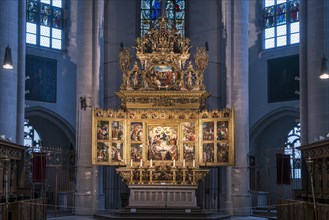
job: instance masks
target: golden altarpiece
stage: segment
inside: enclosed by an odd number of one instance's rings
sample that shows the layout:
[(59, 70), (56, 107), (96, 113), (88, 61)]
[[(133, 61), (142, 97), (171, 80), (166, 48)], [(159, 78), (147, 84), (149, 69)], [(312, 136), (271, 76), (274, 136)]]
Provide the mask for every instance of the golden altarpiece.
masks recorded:
[(92, 161), (94, 165), (107, 165), (118, 166), (117, 171), (130, 188), (129, 207), (196, 207), (195, 193), (198, 183), (210, 171), (206, 167), (234, 165), (234, 125), (233, 121), (234, 113), (231, 109), (217, 110), (205, 110), (205, 102), (210, 93), (206, 91), (203, 82), (203, 74), (208, 62), (208, 58), (205, 48), (196, 48), (194, 59), (190, 59), (190, 40), (179, 35), (175, 27), (162, 16), (143, 37), (136, 39), (136, 61), (133, 62), (129, 49), (123, 47), (119, 54), (119, 63), (123, 76), (123, 81), (119, 91), (115, 94), (121, 99), (121, 109), (93, 109), (93, 133)]

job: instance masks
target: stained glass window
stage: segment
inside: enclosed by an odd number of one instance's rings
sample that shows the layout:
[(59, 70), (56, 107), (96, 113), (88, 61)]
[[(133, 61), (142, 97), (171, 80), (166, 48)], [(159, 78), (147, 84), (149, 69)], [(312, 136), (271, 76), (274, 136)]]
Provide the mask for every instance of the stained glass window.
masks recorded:
[(299, 6), (300, 0), (264, 0), (264, 49), (268, 49), (290, 45), (299, 43)]
[(62, 9), (63, 1), (61, 0), (27, 0), (27, 7), (26, 30), (26, 43), (39, 46), (62, 50), (63, 28), (63, 7)]
[(39, 134), (30, 123), (29, 123), (27, 119), (24, 123), (24, 146), (30, 149), (32, 149), (32, 152), (40, 152), (41, 148), (41, 139)]
[(32, 164), (31, 162), (33, 157), (33, 153), (36, 153), (41, 152), (42, 148), (40, 135), (39, 134), (31, 124), (30, 124), (28, 119), (25, 119), (24, 126), (24, 144), (25, 148), (24, 155), (24, 160), (25, 164), (24, 165), (25, 175), (26, 179), (29, 183), (32, 182)]
[(288, 133), (287, 138), (285, 144), (284, 152), (286, 155), (290, 155), (291, 173), (293, 187), (296, 189), (301, 188), (301, 182), (299, 181), (301, 178), (301, 151), (297, 148), (301, 146), (300, 139), (300, 123), (299, 123)]
[(140, 18), (141, 22), (140, 24), (141, 34), (142, 37), (152, 25), (157, 18), (161, 16), (162, 6), (164, 5), (165, 9), (164, 12), (164, 16), (175, 24), (178, 31), (183, 36), (185, 32), (185, 10), (186, 4), (185, 0), (141, 0), (141, 9)]

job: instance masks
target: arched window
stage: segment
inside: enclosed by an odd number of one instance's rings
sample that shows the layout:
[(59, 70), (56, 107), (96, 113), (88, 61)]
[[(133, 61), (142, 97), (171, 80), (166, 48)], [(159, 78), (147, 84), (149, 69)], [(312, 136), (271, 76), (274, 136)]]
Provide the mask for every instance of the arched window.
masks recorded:
[(26, 42), (27, 44), (39, 46), (49, 48), (57, 49), (61, 50), (63, 47), (62, 43), (63, 35), (63, 10), (62, 8), (63, 4), (63, 0), (27, 0), (26, 35)]
[(165, 10), (165, 17), (173, 22), (181, 35), (184, 36), (185, 32), (185, 10), (186, 4), (185, 0), (141, 0), (141, 9), (140, 18), (141, 22), (140, 24), (141, 36), (143, 36), (152, 25), (154, 21), (155, 20), (159, 17), (161, 16), (162, 7), (164, 4)]
[(32, 165), (31, 160), (32, 162), (33, 155), (36, 151), (36, 153), (41, 152), (41, 139), (38, 133), (30, 123), (29, 123), (27, 119), (24, 123), (24, 145), (26, 148), (24, 157), (25, 159), (25, 173), (27, 184), (32, 184), (33, 180), (32, 179)]
[(263, 48), (268, 49), (291, 45), (299, 43), (299, 4), (300, 0), (264, 0), (264, 43)]
[(35, 152), (40, 152), (41, 150), (41, 139), (38, 133), (34, 128), (32, 125), (27, 122), (24, 122), (24, 146), (28, 148), (30, 152), (30, 153)]
[(299, 123), (288, 133), (286, 142), (285, 143), (284, 154), (289, 155), (290, 155), (291, 173), (291, 177), (295, 188), (300, 188), (301, 186), (301, 151), (296, 147), (300, 147), (300, 123)]

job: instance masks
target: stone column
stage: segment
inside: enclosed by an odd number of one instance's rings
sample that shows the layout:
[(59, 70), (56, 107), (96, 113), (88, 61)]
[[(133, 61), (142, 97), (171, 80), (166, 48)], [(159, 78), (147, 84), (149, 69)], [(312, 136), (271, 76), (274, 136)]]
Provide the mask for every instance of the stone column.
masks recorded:
[[(18, 26), (18, 55), (17, 60), (18, 58), (17, 71), (18, 76), (17, 79), (18, 88), (17, 95), (17, 122), (16, 143), (24, 145), (24, 130), (25, 108), (25, 69), (26, 47), (26, 1), (19, 1)], [(22, 161), (17, 161), (17, 170), (19, 171), (17, 177), (17, 184), (20, 188), (25, 186), (25, 171), (24, 160), (20, 160)]]
[[(17, 134), (17, 123), (22, 123), (17, 121), (17, 108), (18, 104), (17, 93), (18, 89), (17, 85), (18, 81), (18, 25), (18, 10), (19, 0), (2, 0), (0, 3), (0, 69), (0, 135), (4, 135), (8, 138), (11, 138), (11, 141), (16, 142)], [(11, 49), (11, 53), (13, 61), (13, 69), (11, 70), (5, 69), (2, 67), (5, 53), (5, 48), (9, 45)]]
[[(231, 17), (232, 15), (232, 2), (228, 0), (222, 1), (222, 7), (223, 11), (222, 12), (223, 18), (222, 18), (224, 26), (223, 31), (223, 39), (226, 39), (225, 46), (225, 51), (226, 59), (225, 57), (226, 75), (226, 103), (228, 107), (232, 107), (232, 74), (233, 70), (232, 65), (232, 21)], [(225, 179), (226, 181), (222, 183), (226, 185), (225, 189), (226, 193), (225, 198), (225, 208), (228, 214), (233, 215), (232, 192), (232, 167), (225, 167)]]
[[(104, 106), (104, 90), (102, 90), (104, 81), (103, 79), (104, 77), (104, 59), (102, 55), (104, 50), (104, 0), (96, 0), (94, 8), (95, 12), (94, 30), (95, 28), (94, 34), (95, 44), (93, 50), (93, 57), (94, 61), (93, 68), (93, 73), (95, 73), (93, 76), (93, 107), (99, 108)], [(97, 169), (98, 174), (97, 185), (96, 186), (98, 191), (97, 196), (97, 204), (94, 205), (97, 210), (105, 210), (105, 201), (103, 181), (104, 175), (104, 166), (98, 166)]]
[(248, 19), (249, 1), (232, 1), (233, 7), (233, 15), (229, 18), (233, 18), (232, 31), (232, 65), (230, 66), (231, 70), (231, 84), (232, 91), (231, 95), (232, 102), (232, 106), (235, 110), (235, 165), (232, 171), (232, 190), (233, 212), (234, 215), (250, 215), (250, 208), (251, 204), (249, 190), (249, 174), (248, 163), (249, 141), (249, 107), (248, 84), (248, 65), (249, 61), (248, 50)]
[(17, 58), (18, 62), (17, 67), (18, 80), (17, 82), (18, 86), (17, 97), (17, 126), (16, 143), (24, 145), (24, 130), (25, 108), (25, 74), (26, 46), (26, 1), (19, 1), (18, 26), (18, 53)]
[(299, 46), (300, 50), (299, 58), (300, 64), (300, 120), (302, 125), (301, 128), (301, 143), (303, 144), (307, 144), (308, 142), (308, 137), (307, 133), (308, 129), (308, 120), (307, 122), (308, 114), (308, 110), (307, 105), (308, 101), (307, 96), (307, 61), (307, 23), (306, 25), (307, 19), (307, 0), (301, 0), (300, 3), (300, 42)]
[[(99, 78), (101, 66), (100, 61), (100, 47), (100, 20), (102, 20), (103, 13), (100, 13), (99, 8), (99, 1), (76, 1), (77, 12), (77, 31), (76, 35), (77, 49), (77, 114), (77, 167), (76, 187), (75, 200), (75, 214), (80, 215), (90, 215), (96, 213), (99, 205), (99, 198), (98, 177), (99, 179), (98, 167), (92, 166), (91, 159), (92, 161), (91, 155), (92, 135), (91, 131), (92, 125), (92, 107), (99, 107)], [(85, 100), (87, 104), (87, 108), (85, 109), (81, 108), (81, 100)]]
[(329, 56), (328, 51), (329, 46), (328, 27), (329, 23), (328, 0), (320, 0), (314, 5), (311, 1), (301, 0), (300, 22), (301, 26), (300, 51), (300, 84), (301, 114), (302, 144), (312, 143), (321, 136), (326, 136), (329, 131), (329, 80), (323, 80), (319, 79), (321, 60), (324, 55)]

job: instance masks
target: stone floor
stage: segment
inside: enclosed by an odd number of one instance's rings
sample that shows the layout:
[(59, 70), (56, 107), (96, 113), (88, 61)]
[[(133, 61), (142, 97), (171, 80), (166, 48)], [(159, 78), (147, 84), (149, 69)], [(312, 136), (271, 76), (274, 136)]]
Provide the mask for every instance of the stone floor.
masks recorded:
[[(68, 216), (66, 217), (49, 218), (47, 219), (50, 220), (56, 220), (54, 219), (59, 220), (91, 220), (95, 219), (91, 216)], [(246, 217), (231, 217), (231, 220), (267, 220), (267, 218), (262, 218), (250, 216)]]

